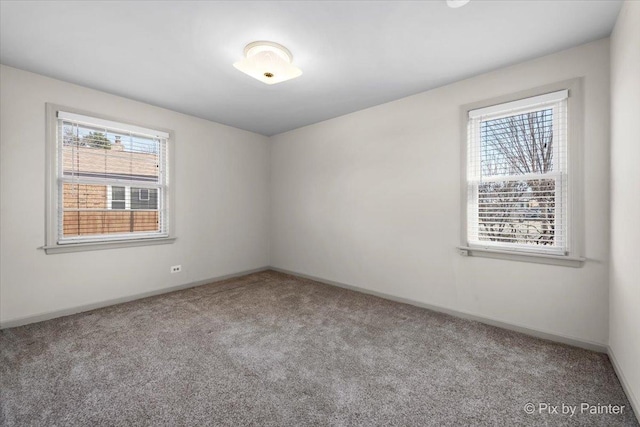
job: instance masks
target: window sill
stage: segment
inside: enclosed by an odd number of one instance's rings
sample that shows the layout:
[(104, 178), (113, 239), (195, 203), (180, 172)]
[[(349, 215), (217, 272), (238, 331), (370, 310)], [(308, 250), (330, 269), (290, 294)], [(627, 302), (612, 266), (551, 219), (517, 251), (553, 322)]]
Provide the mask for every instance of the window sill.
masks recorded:
[(578, 268), (583, 266), (586, 258), (582, 257), (555, 255), (536, 253), (529, 253), (492, 249), (462, 246), (457, 247), (460, 255), (465, 256), (480, 257), (518, 261), (571, 267)]
[(44, 250), (46, 254), (53, 254), (77, 252), (124, 248), (131, 247), (169, 244), (173, 243), (176, 239), (175, 237), (162, 237), (160, 238), (138, 239), (101, 242), (71, 243), (60, 245), (45, 246), (38, 248)]

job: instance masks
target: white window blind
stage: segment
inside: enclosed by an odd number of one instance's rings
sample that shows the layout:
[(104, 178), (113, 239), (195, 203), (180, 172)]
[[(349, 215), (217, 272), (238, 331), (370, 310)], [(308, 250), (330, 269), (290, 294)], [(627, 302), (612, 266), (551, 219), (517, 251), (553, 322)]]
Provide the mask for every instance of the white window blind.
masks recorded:
[[(57, 244), (168, 237), (168, 166), (167, 155), (168, 133), (63, 111), (58, 111), (56, 132), (57, 209)], [(143, 194), (146, 198), (131, 198), (132, 190), (135, 195)]]
[(470, 111), (468, 123), (467, 182), (467, 237), (469, 247), (565, 255), (569, 252), (568, 201), (567, 104), (568, 90), (548, 94)]

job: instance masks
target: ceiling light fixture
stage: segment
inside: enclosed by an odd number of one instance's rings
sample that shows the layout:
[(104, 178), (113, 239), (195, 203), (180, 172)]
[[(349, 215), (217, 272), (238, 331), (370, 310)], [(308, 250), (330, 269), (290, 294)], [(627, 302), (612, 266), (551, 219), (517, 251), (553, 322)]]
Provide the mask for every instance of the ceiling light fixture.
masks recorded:
[(302, 74), (301, 70), (291, 64), (292, 58), (292, 54), (288, 49), (281, 45), (273, 42), (263, 41), (257, 41), (247, 45), (244, 50), (245, 59), (234, 63), (234, 67), (248, 75), (267, 84), (275, 84), (298, 77)]
[(459, 8), (465, 5), (471, 1), (469, 0), (446, 0), (447, 5), (451, 8)]

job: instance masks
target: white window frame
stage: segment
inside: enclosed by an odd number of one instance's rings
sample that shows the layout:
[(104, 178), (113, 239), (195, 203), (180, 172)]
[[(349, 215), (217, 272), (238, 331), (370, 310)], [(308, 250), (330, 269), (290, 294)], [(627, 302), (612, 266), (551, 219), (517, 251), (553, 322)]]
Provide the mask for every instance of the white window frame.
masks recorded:
[[(581, 267), (586, 259), (583, 256), (583, 215), (582, 178), (583, 180), (581, 139), (582, 133), (582, 79), (573, 79), (537, 88), (463, 106), (461, 110), (462, 137), (461, 152), (461, 241), (458, 251), (462, 256), (477, 256), (576, 267)], [(470, 124), (470, 112), (474, 114), (499, 111), (508, 103), (511, 108), (521, 106), (525, 109), (529, 98), (541, 97), (564, 90), (568, 91), (567, 106), (567, 132), (566, 137), (568, 190), (564, 201), (566, 205), (567, 223), (560, 226), (566, 227), (567, 248), (565, 253), (555, 250), (530, 248), (506, 247), (502, 245), (493, 245), (489, 242), (479, 244), (468, 239), (469, 231), (474, 222), (466, 208), (471, 205), (469, 198), (469, 183), (467, 175), (468, 167), (469, 132), (473, 130)]]
[[(173, 132), (165, 129), (138, 124), (125, 120), (110, 117), (69, 107), (46, 103), (46, 207), (45, 244), (42, 248), (48, 254), (152, 245), (172, 243), (175, 241), (174, 224), (175, 211), (174, 206), (174, 186), (171, 177), (173, 173)], [(166, 228), (161, 232), (136, 235), (100, 236), (93, 236), (81, 239), (65, 239), (61, 242), (58, 234), (59, 226), (58, 207), (60, 200), (58, 168), (60, 160), (57, 137), (59, 110), (73, 116), (74, 114), (91, 117), (92, 123), (105, 125), (105, 127), (112, 128), (116, 125), (121, 129), (139, 133), (153, 130), (166, 136), (166, 154), (167, 158), (164, 162), (164, 171), (166, 175), (164, 179), (165, 215)], [(107, 193), (108, 203), (111, 197), (111, 188), (109, 187)], [(130, 204), (130, 189), (128, 185), (123, 185), (129, 192), (128, 200)], [(109, 202), (108, 209), (112, 208)]]
[[(150, 189), (140, 188), (138, 190), (138, 201), (150, 201)], [(147, 196), (146, 198), (142, 198), (142, 191), (146, 191)]]
[[(115, 187), (124, 187), (125, 191), (125, 200), (114, 200), (116, 201), (125, 202), (125, 208), (122, 210), (130, 210), (131, 202), (131, 188), (128, 186), (122, 185), (121, 185)], [(107, 210), (121, 210), (119, 209), (113, 209), (112, 205), (113, 199), (113, 185), (107, 185)]]

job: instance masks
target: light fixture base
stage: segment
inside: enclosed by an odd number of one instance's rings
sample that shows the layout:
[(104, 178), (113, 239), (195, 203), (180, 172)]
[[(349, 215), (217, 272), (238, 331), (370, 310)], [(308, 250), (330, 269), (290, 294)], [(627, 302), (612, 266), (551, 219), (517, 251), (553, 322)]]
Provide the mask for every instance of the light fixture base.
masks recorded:
[(452, 8), (456, 9), (464, 6), (470, 2), (470, 0), (446, 0), (447, 5), (451, 8)]
[(289, 62), (292, 62), (293, 58), (292, 54), (287, 48), (280, 44), (274, 42), (266, 41), (257, 41), (247, 44), (244, 49), (244, 53), (245, 57), (251, 56), (260, 52), (270, 51), (278, 55)]
[(295, 78), (301, 75), (302, 71), (291, 64), (293, 57), (290, 51), (285, 47), (277, 43), (268, 41), (258, 41), (247, 44), (244, 49), (245, 59), (232, 64), (238, 69), (248, 75), (266, 84), (274, 84)]

